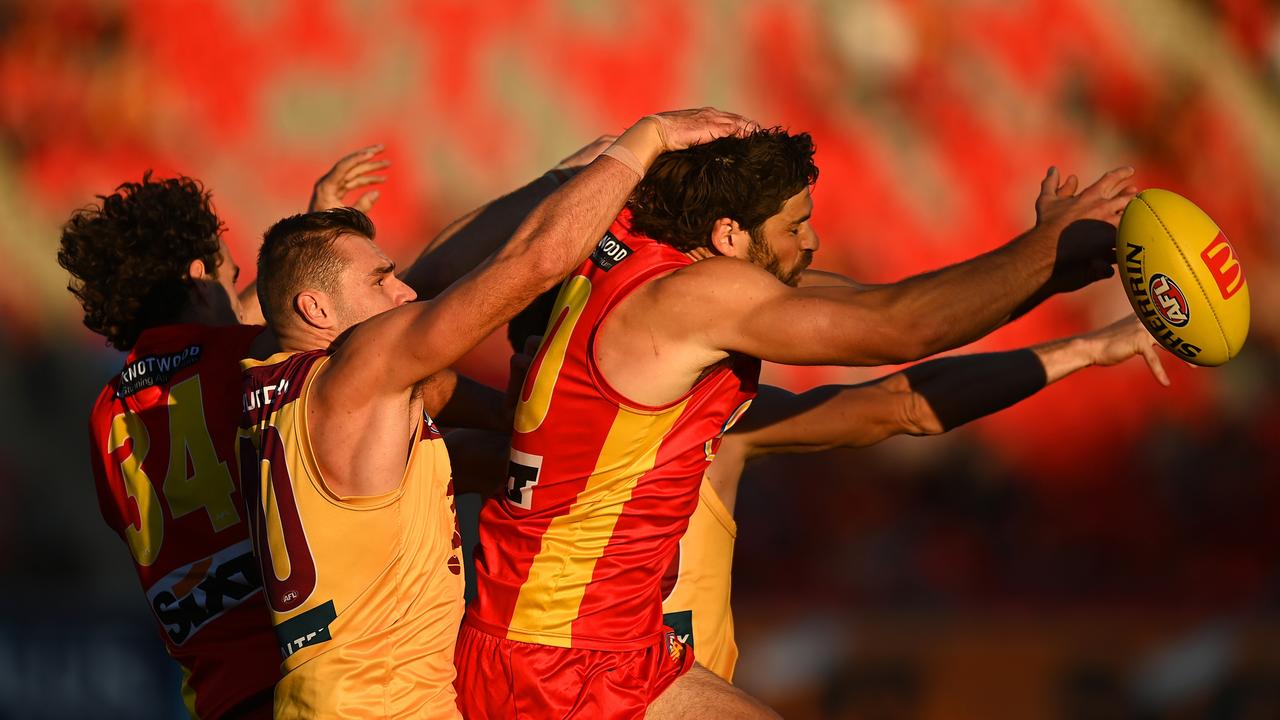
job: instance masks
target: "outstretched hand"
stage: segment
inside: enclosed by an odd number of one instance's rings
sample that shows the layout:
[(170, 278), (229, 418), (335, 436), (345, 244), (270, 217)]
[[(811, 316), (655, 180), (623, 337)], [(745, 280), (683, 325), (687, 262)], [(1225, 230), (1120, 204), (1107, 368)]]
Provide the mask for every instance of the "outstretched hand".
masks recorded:
[(1093, 364), (1100, 366), (1113, 366), (1136, 355), (1141, 355), (1146, 362), (1152, 374), (1162, 386), (1170, 386), (1171, 382), (1162, 364), (1156, 349), (1156, 343), (1141, 321), (1136, 316), (1129, 316), (1106, 327), (1081, 336), (1080, 339), (1088, 343)]
[(1129, 181), (1135, 172), (1131, 167), (1121, 167), (1108, 172), (1084, 190), (1077, 192), (1079, 181), (1074, 174), (1060, 182), (1057, 168), (1051, 168), (1043, 181), (1036, 203), (1037, 229), (1046, 231), (1047, 238), (1056, 243), (1054, 269), (1046, 289), (1049, 294), (1070, 292), (1114, 275), (1116, 227), (1124, 210), (1138, 191)]
[(346, 203), (343, 198), (352, 191), (365, 186), (383, 183), (387, 179), (385, 175), (373, 174), (390, 166), (391, 161), (374, 159), (385, 149), (383, 145), (379, 144), (363, 148), (342, 158), (323, 176), (315, 183), (308, 211), (313, 212), (348, 206), (367, 213), (380, 196), (380, 191), (374, 190), (363, 194), (352, 204)]
[(1138, 192), (1137, 187), (1127, 183), (1135, 173), (1133, 167), (1120, 167), (1107, 172), (1091, 185), (1077, 193), (1079, 182), (1074, 173), (1060, 182), (1057, 167), (1051, 167), (1041, 184), (1040, 193), (1036, 201), (1037, 226), (1064, 229), (1072, 223), (1081, 220), (1098, 220), (1117, 227), (1121, 215), (1128, 203)]

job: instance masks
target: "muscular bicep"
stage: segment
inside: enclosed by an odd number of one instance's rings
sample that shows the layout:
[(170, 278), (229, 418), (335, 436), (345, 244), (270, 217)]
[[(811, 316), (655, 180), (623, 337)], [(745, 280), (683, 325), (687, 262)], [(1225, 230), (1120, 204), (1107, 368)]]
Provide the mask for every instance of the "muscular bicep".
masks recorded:
[(875, 286), (859, 282), (840, 274), (828, 271), (807, 269), (799, 275), (798, 287), (848, 287), (861, 290), (870, 289)]
[(668, 321), (695, 344), (713, 350), (740, 353), (770, 361), (796, 365), (875, 365), (901, 363), (917, 358), (928, 337), (899, 300), (900, 291), (893, 285), (864, 290), (847, 286), (791, 288), (752, 264), (728, 258), (716, 258), (696, 263), (672, 282), (668, 297), (686, 294)]

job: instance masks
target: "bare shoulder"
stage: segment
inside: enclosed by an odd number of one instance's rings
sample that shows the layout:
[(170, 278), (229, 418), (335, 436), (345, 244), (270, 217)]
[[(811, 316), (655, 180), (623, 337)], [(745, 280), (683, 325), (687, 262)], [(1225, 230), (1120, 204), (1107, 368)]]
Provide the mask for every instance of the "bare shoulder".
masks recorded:
[(406, 304), (383, 312), (354, 326), (333, 344), (331, 359), (326, 370), (326, 384), (335, 386), (334, 392), (343, 395), (351, 395), (349, 401), (375, 396), (406, 396), (428, 373), (422, 375), (396, 371), (409, 363), (421, 364), (419, 354), (431, 350), (411, 345), (406, 339), (412, 337), (414, 329), (424, 327), (423, 316), (431, 315), (433, 308), (430, 300)]
[(775, 298), (790, 289), (768, 272), (746, 261), (725, 257), (716, 257), (698, 261), (655, 280), (642, 289), (650, 309), (663, 311), (658, 317), (668, 319), (673, 322), (690, 321), (700, 326), (709, 321), (722, 323), (736, 315), (746, 315), (752, 307)]
[(714, 296), (727, 291), (744, 289), (774, 289), (786, 287), (767, 271), (747, 261), (729, 257), (718, 256), (697, 261), (655, 281), (667, 288), (704, 297)]

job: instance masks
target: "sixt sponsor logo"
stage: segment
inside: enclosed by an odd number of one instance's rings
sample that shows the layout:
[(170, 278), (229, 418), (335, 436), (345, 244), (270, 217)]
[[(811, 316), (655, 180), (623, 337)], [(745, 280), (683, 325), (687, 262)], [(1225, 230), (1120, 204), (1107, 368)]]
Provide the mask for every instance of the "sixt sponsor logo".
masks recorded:
[(1150, 296), (1154, 299), (1156, 312), (1168, 323), (1176, 327), (1184, 327), (1189, 321), (1189, 308), (1184, 294), (1172, 279), (1162, 274), (1153, 274), (1148, 285)]
[(1125, 263), (1126, 281), (1134, 303), (1140, 317), (1160, 343), (1172, 352), (1187, 358), (1196, 358), (1203, 348), (1188, 343), (1178, 336), (1174, 330), (1168, 326), (1154, 305), (1151, 293), (1143, 282), (1143, 256), (1146, 249), (1142, 246), (1127, 242)]
[(591, 261), (606, 272), (629, 257), (634, 251), (610, 232), (606, 232), (591, 256)]
[(1233, 248), (1220, 231), (1217, 236), (1200, 252), (1200, 257), (1214, 279), (1223, 299), (1228, 300), (1245, 285), (1245, 279), (1240, 261)]
[(201, 345), (192, 345), (177, 352), (143, 357), (125, 366), (119, 374), (119, 383), (115, 393), (116, 397), (122, 399), (146, 388), (167, 383), (174, 373), (199, 361), (202, 350)]
[(262, 589), (258, 564), (252, 553), (249, 541), (245, 540), (205, 558), (174, 570), (154, 584), (146, 593), (153, 610), (171, 641), (176, 645), (182, 645), (212, 621)]

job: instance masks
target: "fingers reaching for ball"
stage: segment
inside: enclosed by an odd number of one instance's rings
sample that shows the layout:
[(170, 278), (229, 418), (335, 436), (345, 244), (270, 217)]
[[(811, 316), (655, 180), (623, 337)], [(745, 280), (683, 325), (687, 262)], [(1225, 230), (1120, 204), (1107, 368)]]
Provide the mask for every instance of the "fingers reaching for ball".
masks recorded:
[(1148, 367), (1155, 378), (1161, 385), (1167, 387), (1171, 386), (1171, 382), (1156, 349), (1157, 345), (1149, 336), (1139, 340), (1140, 344), (1140, 352)]

